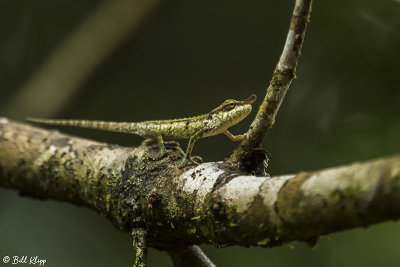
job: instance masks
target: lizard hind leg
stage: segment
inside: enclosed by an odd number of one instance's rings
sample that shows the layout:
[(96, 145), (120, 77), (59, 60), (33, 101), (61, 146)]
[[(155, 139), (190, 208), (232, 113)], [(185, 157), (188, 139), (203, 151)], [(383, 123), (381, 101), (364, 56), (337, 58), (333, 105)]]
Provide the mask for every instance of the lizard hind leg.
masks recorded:
[(164, 156), (166, 153), (167, 152), (163, 141), (162, 135), (158, 134), (157, 134), (144, 140), (143, 144), (147, 146), (155, 146), (156, 142), (157, 143), (158, 149), (157, 158), (160, 157)]
[(158, 134), (156, 137), (157, 142), (159, 150), (159, 155), (162, 156), (166, 154), (167, 153), (166, 148), (165, 148), (163, 139), (161, 134)]

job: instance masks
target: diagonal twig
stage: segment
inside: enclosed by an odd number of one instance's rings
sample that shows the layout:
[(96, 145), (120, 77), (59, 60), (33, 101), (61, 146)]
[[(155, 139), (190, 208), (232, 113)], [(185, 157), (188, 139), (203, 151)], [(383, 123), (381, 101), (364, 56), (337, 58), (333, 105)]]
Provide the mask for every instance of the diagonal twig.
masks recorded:
[(192, 245), (184, 248), (180, 248), (175, 250), (169, 250), (167, 251), (171, 258), (175, 267), (182, 267), (186, 266), (199, 267), (215, 267), (215, 265), (211, 261), (197, 245)]
[(244, 139), (230, 156), (230, 160), (235, 161), (239, 161), (247, 152), (260, 147), (263, 139), (267, 132), (274, 124), (276, 115), (288, 89), (295, 76), (296, 67), (301, 53), (301, 49), (305, 34), (307, 24), (308, 24), (311, 11), (312, 0), (296, 0), (288, 34), (282, 54), (274, 71), (273, 76), (263, 101), (254, 120), (251, 125)]

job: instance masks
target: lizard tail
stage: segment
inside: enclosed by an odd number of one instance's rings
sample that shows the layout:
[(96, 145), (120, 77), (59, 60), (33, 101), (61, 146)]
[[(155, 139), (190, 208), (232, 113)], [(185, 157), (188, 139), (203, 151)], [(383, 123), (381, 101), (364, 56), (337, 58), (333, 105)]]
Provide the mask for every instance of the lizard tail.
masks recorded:
[(53, 119), (47, 119), (27, 117), (26, 120), (37, 123), (51, 125), (72, 126), (84, 128), (88, 128), (107, 131), (136, 134), (137, 130), (136, 123), (122, 122), (108, 122), (104, 121), (86, 120), (75, 120)]

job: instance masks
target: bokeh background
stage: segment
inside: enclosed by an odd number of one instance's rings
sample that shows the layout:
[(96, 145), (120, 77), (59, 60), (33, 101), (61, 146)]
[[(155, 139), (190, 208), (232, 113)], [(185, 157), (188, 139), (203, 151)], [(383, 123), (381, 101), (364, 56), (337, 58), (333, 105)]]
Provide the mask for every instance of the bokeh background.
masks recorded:
[[(0, 115), (22, 122), (26, 116), (131, 121), (174, 118), (205, 113), (227, 98), (243, 99), (253, 93), (262, 98), (283, 46), (294, 1), (238, 0), (196, 0), (188, 1), (124, 0), (102, 1), (50, 0), (0, 0)], [(314, 6), (297, 74), (278, 115), (275, 126), (265, 140), (264, 147), (271, 155), (269, 170), (270, 174), (285, 174), (331, 167), (343, 164), (393, 155), (400, 152), (400, 16), (400, 2), (393, 0), (316, 0)], [(19, 196), (17, 192), (0, 188), (0, 256), (27, 255), (47, 259), (46, 266), (132, 266), (133, 258), (130, 236), (115, 229), (110, 222), (88, 209), (54, 201), (42, 201)], [(270, 249), (231, 247), (220, 249), (210, 246), (202, 247), (217, 266), (400, 266), (400, 223), (388, 222), (363, 229), (357, 229), (322, 237), (318, 245), (312, 249), (301, 242)], [(223, 136), (199, 140), (193, 154), (201, 155), (205, 161), (222, 160), (236, 145)], [(135, 136), (61, 127), (63, 132), (96, 140), (136, 147), (142, 139)], [(149, 266), (172, 266), (167, 254), (154, 250), (149, 251)], [(249, 118), (231, 130), (235, 133), (242, 133), (253, 119), (254, 111)]]

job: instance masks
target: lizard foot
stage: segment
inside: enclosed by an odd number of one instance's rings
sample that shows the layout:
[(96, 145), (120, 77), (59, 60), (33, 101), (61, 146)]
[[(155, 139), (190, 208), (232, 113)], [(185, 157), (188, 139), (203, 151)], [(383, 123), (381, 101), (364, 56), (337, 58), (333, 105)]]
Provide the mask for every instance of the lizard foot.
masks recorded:
[(201, 157), (197, 156), (195, 156), (188, 158), (186, 157), (183, 159), (179, 166), (179, 168), (181, 168), (191, 165), (198, 165), (202, 163), (203, 162)]
[(164, 157), (166, 154), (167, 156), (167, 151), (164, 147), (164, 149), (160, 149), (157, 153), (155, 157), (157, 159)]

